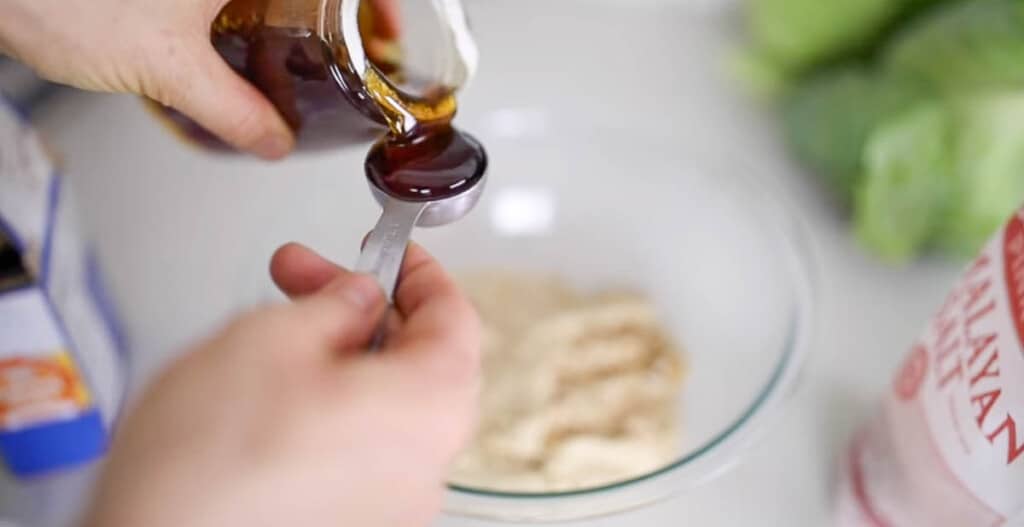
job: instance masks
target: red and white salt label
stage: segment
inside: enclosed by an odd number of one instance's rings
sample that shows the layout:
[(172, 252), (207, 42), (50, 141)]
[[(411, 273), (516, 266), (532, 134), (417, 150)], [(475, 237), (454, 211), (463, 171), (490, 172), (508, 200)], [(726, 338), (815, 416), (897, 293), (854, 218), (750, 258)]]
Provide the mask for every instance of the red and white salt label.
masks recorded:
[(839, 525), (957, 527), (1024, 525), (1024, 313), (1024, 210), (1017, 213), (968, 269), (903, 362), (881, 411), (857, 433), (844, 462), (838, 509)]

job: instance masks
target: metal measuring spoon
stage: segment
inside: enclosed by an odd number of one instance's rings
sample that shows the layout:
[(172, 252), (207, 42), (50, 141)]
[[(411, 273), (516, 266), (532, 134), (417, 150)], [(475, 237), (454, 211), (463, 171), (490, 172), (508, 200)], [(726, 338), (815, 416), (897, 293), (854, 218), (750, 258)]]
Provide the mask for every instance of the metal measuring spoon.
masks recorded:
[[(479, 173), (457, 189), (459, 193), (438, 199), (413, 200), (397, 197), (378, 185), (373, 179), (368, 177), (369, 187), (374, 197), (383, 209), (381, 217), (367, 238), (354, 271), (373, 275), (385, 294), (390, 307), (394, 302), (394, 295), (399, 275), (414, 226), (427, 227), (441, 226), (457, 221), (470, 212), (479, 200), (485, 187), (487, 162), (478, 165)], [(383, 321), (371, 345), (372, 350), (379, 347), (383, 339)]]

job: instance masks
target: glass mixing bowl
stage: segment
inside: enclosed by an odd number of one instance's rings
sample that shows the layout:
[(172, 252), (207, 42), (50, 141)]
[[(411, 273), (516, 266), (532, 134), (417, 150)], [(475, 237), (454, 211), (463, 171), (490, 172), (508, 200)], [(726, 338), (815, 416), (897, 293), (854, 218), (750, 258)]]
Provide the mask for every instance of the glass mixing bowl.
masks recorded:
[[(546, 494), (509, 493), (454, 486), (448, 492), (447, 511), (455, 514), (514, 521), (547, 521), (576, 519), (634, 508), (705, 483), (729, 468), (779, 414), (796, 381), (798, 370), (807, 352), (813, 308), (808, 249), (799, 225), (771, 190), (739, 175), (757, 173), (737, 165), (736, 159), (715, 159), (684, 150), (669, 140), (562, 119), (545, 117), (542, 111), (509, 109), (488, 114), (473, 128), (492, 156), (489, 186), (474, 213), (454, 226), (418, 231), (415, 236), (453, 270), (510, 269), (556, 273), (584, 291), (622, 285), (647, 295), (657, 308), (666, 327), (685, 348), (689, 367), (679, 407), (683, 431), (679, 459), (659, 470), (628, 481), (597, 488)], [(561, 126), (530, 126), (529, 122), (568, 123)]]
[[(416, 230), (413, 236), (455, 273), (496, 268), (557, 274), (583, 291), (623, 287), (645, 294), (656, 307), (664, 326), (684, 348), (688, 369), (678, 407), (682, 433), (678, 459), (660, 470), (604, 487), (545, 494), (509, 493), (454, 486), (448, 490), (446, 513), (506, 521), (538, 522), (580, 519), (636, 508), (707, 483), (738, 461), (766, 427), (779, 419), (809, 348), (813, 314), (813, 261), (802, 228), (774, 188), (757, 179), (759, 173), (738, 157), (682, 144), (669, 136), (569, 118), (545, 107), (503, 109), (465, 117), (462, 123), (486, 145), (491, 159), (488, 186), (478, 207), (458, 223), (439, 228)], [(363, 152), (355, 151), (326, 163), (313, 159), (303, 186), (273, 178), (259, 207), (268, 211), (255, 239), (242, 244), (252, 266), (239, 275), (240, 307), (281, 297), (269, 282), (263, 261), (281, 243), (290, 239), (306, 243), (342, 263), (354, 263), (361, 237), (380, 214), (361, 178), (336, 176), (335, 166), (358, 166)]]

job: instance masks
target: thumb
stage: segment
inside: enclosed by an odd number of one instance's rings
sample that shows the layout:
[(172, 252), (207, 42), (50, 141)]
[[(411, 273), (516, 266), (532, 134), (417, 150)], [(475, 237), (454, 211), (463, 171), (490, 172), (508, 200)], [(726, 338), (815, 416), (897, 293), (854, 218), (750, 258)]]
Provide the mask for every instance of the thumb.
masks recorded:
[(249, 152), (266, 159), (279, 159), (288, 154), (294, 146), (294, 136), (274, 106), (255, 88), (232, 70), (216, 52), (208, 41), (201, 41), (191, 44), (178, 61), (173, 61), (164, 70), (153, 89), (144, 94), (183, 113), (214, 134), (237, 149)]
[(345, 351), (364, 347), (372, 336), (384, 314), (386, 307), (382, 290), (373, 277), (366, 275), (342, 271), (339, 276), (317, 293), (294, 303), (295, 314), (307, 329), (322, 337), (322, 343), (332, 350)]
[(235, 320), (215, 338), (222, 349), (263, 350), (274, 356), (284, 357), (289, 363), (301, 358), (317, 361), (365, 348), (386, 308), (383, 294), (373, 277), (342, 271), (337, 278), (318, 292), (297, 302), (259, 309)]

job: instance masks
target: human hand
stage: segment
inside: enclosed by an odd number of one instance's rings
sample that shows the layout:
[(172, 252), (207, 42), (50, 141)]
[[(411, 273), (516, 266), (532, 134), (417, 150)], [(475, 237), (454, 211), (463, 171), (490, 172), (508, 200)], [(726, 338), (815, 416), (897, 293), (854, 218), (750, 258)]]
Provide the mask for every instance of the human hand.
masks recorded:
[[(210, 30), (213, 20), (229, 0), (195, 0), (187, 1), (141, 0), (127, 2), (120, 0), (8, 0), (0, 4), (0, 53), (11, 55), (30, 66), (46, 79), (88, 90), (139, 94), (180, 111), (234, 147), (270, 159), (282, 158), (293, 148), (294, 138), (290, 129), (271, 103), (258, 91), (234, 72), (216, 52), (210, 42)], [(391, 34), (398, 32), (398, 13), (393, 0), (368, 0), (381, 17), (383, 28)]]
[(194, 527), (306, 525), (403, 526), (426, 525), (439, 509), (448, 464), (471, 434), (478, 390), (479, 324), (472, 307), (439, 265), (421, 247), (410, 247), (396, 297), (399, 316), (382, 353), (366, 354), (364, 348), (385, 308), (383, 296), (371, 277), (346, 272), (298, 245), (286, 245), (275, 254), (270, 270), (278, 286), (296, 302), (257, 310), (240, 318), (173, 364), (149, 389), (120, 425), (86, 525), (90, 527)]
[(290, 130), (271, 104), (254, 88), (231, 70), (210, 44), (211, 22), (228, 0), (198, 0), (186, 1), (142, 0), (130, 2), (115, 0), (73, 1), (51, 0), (10, 0), (4, 3), (0, 24), (0, 50), (22, 61), (50, 80), (89, 90), (140, 94), (181, 111), (235, 147), (268, 158), (281, 158), (290, 151), (294, 141)]

